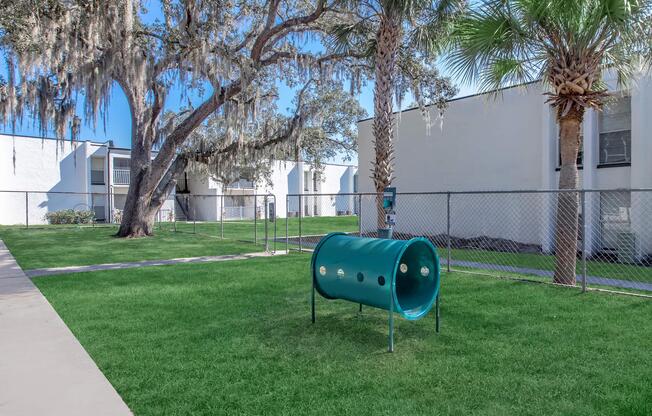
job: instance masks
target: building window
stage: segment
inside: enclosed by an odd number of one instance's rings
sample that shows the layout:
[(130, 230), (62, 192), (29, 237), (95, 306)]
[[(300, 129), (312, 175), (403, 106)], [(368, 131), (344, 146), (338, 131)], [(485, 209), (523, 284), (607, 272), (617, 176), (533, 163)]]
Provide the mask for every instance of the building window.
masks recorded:
[(92, 195), (92, 210), (94, 211), (95, 221), (100, 222), (106, 222), (106, 195)]
[(104, 164), (104, 158), (92, 157), (91, 160), (91, 185), (105, 185)]
[(353, 178), (353, 192), (356, 193), (358, 192), (358, 174), (356, 173)]
[(614, 100), (607, 103), (599, 114), (599, 164), (604, 165), (631, 163), (631, 97), (622, 97)]
[(113, 159), (113, 167), (116, 169), (122, 169), (129, 170), (130, 168), (130, 158), (117, 157)]
[(621, 235), (631, 231), (631, 192), (617, 191), (619, 192), (600, 192), (600, 214), (602, 245), (603, 249), (617, 249), (621, 244)]
[(309, 171), (304, 171), (304, 191), (307, 192), (310, 190), (310, 182), (311, 176)]
[(317, 193), (319, 190), (319, 181), (320, 183), (319, 174), (316, 172), (314, 172), (313, 175), (313, 192)]
[[(578, 154), (576, 162), (576, 163), (580, 168), (583, 164), (583, 139), (584, 141), (583, 132), (583, 123), (581, 123), (580, 126), (580, 132), (579, 145)], [(558, 138), (558, 165), (561, 166), (561, 145), (560, 141), (559, 134), (557, 134)]]

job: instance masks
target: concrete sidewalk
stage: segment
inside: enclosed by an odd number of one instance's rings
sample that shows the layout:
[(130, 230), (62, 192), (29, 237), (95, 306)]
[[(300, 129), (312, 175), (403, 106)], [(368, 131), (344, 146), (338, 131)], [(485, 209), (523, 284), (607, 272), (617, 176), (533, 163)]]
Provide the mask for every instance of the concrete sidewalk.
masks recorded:
[(0, 415), (22, 416), (47, 415), (83, 416), (94, 415), (120, 416), (133, 414), (53, 308), (20, 268), (0, 239)]

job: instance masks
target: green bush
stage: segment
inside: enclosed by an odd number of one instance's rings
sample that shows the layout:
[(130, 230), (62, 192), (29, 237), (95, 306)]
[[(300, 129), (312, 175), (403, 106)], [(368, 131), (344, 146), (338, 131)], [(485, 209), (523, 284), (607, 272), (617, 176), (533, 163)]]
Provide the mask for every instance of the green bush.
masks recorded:
[(44, 216), (50, 224), (88, 224), (93, 222), (94, 216), (94, 212), (90, 210), (80, 210), (66, 209), (57, 211), (49, 212)]

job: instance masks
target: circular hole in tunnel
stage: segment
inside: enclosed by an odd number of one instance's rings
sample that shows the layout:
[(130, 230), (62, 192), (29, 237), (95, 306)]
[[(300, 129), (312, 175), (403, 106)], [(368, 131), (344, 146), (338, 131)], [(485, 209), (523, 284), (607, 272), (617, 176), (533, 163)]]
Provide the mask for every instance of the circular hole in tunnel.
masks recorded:
[(402, 274), (401, 278), (396, 280), (396, 297), (398, 305), (406, 317), (416, 317), (429, 308), (434, 300), (437, 287), (436, 273), (430, 273), (436, 269), (436, 259), (435, 255), (428, 244), (422, 241), (416, 241), (407, 248), (400, 259), (400, 265), (405, 264), (407, 267), (407, 273)]
[(385, 280), (384, 276), (379, 276), (378, 279), (378, 283), (380, 286), (384, 286), (385, 282)]
[(363, 282), (364, 278), (364, 277), (363, 273), (359, 272), (357, 274), (357, 278), (358, 282)]

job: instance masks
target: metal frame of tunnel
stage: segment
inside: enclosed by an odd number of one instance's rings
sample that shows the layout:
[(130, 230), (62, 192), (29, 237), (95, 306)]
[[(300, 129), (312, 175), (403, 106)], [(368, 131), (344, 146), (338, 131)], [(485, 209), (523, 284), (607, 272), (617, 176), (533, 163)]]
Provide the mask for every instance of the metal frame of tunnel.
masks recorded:
[[(388, 352), (394, 352), (394, 307), (393, 290), (390, 289), (390, 307), (388, 315)], [(315, 293), (316, 291), (314, 278), (312, 279), (311, 304), (311, 319), (313, 325), (316, 320), (316, 300)], [(435, 305), (436, 333), (440, 333), (440, 293), (438, 293), (435, 300)], [(362, 313), (362, 305), (360, 302), (359, 307), (359, 312)]]

